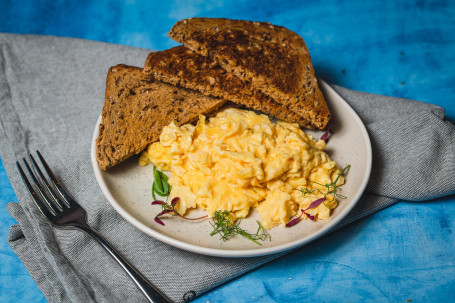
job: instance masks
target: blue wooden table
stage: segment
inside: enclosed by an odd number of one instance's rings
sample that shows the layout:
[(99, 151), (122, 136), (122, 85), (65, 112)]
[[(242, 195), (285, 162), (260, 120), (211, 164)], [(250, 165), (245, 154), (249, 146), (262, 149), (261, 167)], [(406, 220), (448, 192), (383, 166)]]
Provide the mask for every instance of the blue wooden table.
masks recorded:
[[(317, 74), (326, 81), (357, 90), (419, 100), (444, 106), (449, 120), (455, 121), (455, 1), (336, 1), (219, 1), (215, 3), (199, 1), (75, 1), (0, 1), (0, 32), (41, 34), (83, 38), (158, 50), (162, 50), (177, 44), (165, 35), (176, 20), (193, 16), (222, 17), (266, 21), (285, 26), (300, 34), (307, 42)], [(455, 220), (455, 195), (430, 201), (401, 202), (320, 239), (287, 256), (236, 279), (199, 298), (196, 302), (442, 302), (453, 302), (455, 298), (455, 235), (453, 231)], [(5, 210), (6, 202), (17, 200), (2, 165), (0, 167), (0, 302), (47, 302), (6, 241), (9, 226), (15, 223)]]

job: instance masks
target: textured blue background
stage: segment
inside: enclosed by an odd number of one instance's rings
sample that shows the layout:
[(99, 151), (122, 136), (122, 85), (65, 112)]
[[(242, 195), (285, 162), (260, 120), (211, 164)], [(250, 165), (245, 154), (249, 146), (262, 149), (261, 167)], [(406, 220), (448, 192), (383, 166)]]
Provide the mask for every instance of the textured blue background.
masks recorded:
[[(451, 121), (455, 121), (455, 1), (335, 1), (218, 1), (212, 4), (201, 1), (35, 1), (0, 1), (0, 32), (41, 34), (81, 38), (160, 50), (177, 45), (165, 34), (178, 19), (195, 16), (221, 17), (266, 21), (285, 26), (300, 34), (307, 42), (317, 74), (326, 81), (357, 90), (425, 101), (445, 107), (447, 116)], [(455, 195), (431, 201), (413, 202), (401, 202), (314, 242), (293, 253), (230, 282), (199, 298), (196, 302), (341, 302), (408, 302), (449, 302), (455, 300), (455, 237), (452, 230), (455, 222)], [(0, 302), (47, 302), (6, 242), (8, 227), (14, 222), (4, 208), (7, 202), (17, 200), (0, 163)]]

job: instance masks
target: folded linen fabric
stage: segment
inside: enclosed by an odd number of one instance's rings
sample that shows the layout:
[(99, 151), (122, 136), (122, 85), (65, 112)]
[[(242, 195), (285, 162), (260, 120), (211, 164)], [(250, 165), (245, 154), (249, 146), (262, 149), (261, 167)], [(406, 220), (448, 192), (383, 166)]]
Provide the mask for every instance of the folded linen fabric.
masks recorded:
[[(81, 231), (55, 228), (39, 213), (24, 188), (15, 167), (15, 161), (38, 148), (52, 162), (52, 167), (78, 202), (87, 210), (89, 223), (117, 248), (119, 252), (174, 301), (180, 302), (187, 291), (193, 291), (198, 295), (224, 282), (282, 255), (234, 259), (209, 257), (181, 250), (162, 243), (142, 233), (120, 217), (105, 199), (93, 175), (90, 160), (90, 146), (93, 129), (103, 105), (106, 73), (110, 66), (120, 63), (143, 66), (149, 50), (76, 39), (41, 36), (0, 34), (0, 156), (20, 203), (8, 203), (7, 209), (19, 224), (11, 226), (8, 241), (44, 294), (49, 302), (142, 302), (144, 298), (124, 272), (97, 243)], [(366, 125), (372, 142), (374, 163), (367, 190), (355, 208), (337, 227), (338, 228), (401, 200), (425, 200), (455, 193), (455, 127), (444, 119), (444, 110), (437, 106), (420, 102), (357, 92), (334, 86), (335, 90), (353, 107)]]

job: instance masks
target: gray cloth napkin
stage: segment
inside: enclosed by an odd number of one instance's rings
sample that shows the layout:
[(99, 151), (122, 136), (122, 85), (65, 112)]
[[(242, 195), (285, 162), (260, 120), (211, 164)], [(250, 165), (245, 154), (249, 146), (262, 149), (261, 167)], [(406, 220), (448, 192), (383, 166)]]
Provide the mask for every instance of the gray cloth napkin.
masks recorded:
[[(109, 67), (121, 63), (143, 67), (148, 50), (74, 39), (64, 38), (0, 34), (0, 155), (19, 201), (6, 205), (9, 212), (19, 224), (11, 226), (8, 241), (44, 294), (49, 302), (143, 302), (144, 297), (122, 270), (98, 244), (81, 231), (55, 228), (40, 214), (29, 197), (16, 171), (15, 162), (38, 148), (52, 164), (54, 171), (64, 182), (68, 190), (87, 210), (89, 223), (117, 248), (119, 252), (174, 301), (182, 301), (185, 293), (192, 290), (198, 295), (226, 281), (280, 256), (276, 255), (261, 257), (236, 259), (209, 257), (180, 250), (162, 243), (142, 233), (120, 217), (107, 202), (98, 186), (92, 171), (89, 154), (92, 133), (104, 102), (105, 77)], [(414, 101), (356, 92), (334, 86), (335, 90), (353, 107), (366, 125), (372, 141), (374, 156), (372, 174), (366, 192), (352, 213), (339, 224), (338, 228), (400, 200), (426, 200), (455, 193), (455, 127), (445, 119), (442, 107)]]

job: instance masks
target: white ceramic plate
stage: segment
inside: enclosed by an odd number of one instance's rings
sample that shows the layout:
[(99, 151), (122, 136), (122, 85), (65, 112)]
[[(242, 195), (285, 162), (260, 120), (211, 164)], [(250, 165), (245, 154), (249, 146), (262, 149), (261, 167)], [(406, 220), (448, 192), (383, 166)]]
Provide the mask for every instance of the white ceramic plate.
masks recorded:
[[(320, 80), (320, 86), (332, 112), (337, 117), (331, 129), (335, 132), (330, 138), (326, 150), (332, 159), (342, 168), (350, 164), (350, 169), (345, 178), (347, 183), (342, 186), (342, 194), (348, 197), (341, 201), (328, 220), (305, 220), (290, 228), (279, 226), (269, 231), (272, 240), (263, 242), (260, 246), (240, 236), (235, 237), (225, 242), (219, 239), (219, 235), (209, 236), (212, 228), (207, 218), (197, 221), (190, 221), (175, 217), (163, 220), (166, 226), (161, 226), (154, 221), (154, 216), (162, 210), (160, 205), (151, 205), (153, 198), (151, 194), (151, 188), (153, 181), (153, 166), (140, 167), (138, 163), (138, 157), (133, 157), (106, 172), (99, 169), (96, 160), (96, 141), (101, 116), (98, 121), (94, 131), (91, 149), (91, 160), (95, 175), (101, 189), (109, 202), (120, 215), (140, 230), (158, 240), (182, 249), (202, 254), (224, 257), (247, 257), (271, 254), (291, 249), (309, 242), (321, 236), (331, 229), (350, 212), (360, 198), (366, 186), (370, 175), (372, 160), (372, 154), (370, 141), (364, 125), (352, 108), (330, 87), (324, 82)], [(242, 221), (240, 226), (244, 229), (254, 233), (257, 228), (256, 220), (260, 217), (254, 211), (250, 216)], [(194, 217), (203, 215), (202, 211), (198, 210), (190, 212), (189, 217)], [(323, 131), (305, 131), (318, 138), (322, 135)]]

